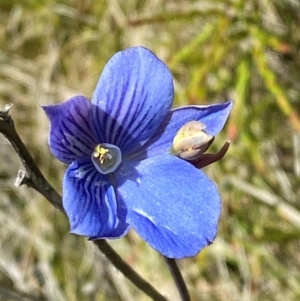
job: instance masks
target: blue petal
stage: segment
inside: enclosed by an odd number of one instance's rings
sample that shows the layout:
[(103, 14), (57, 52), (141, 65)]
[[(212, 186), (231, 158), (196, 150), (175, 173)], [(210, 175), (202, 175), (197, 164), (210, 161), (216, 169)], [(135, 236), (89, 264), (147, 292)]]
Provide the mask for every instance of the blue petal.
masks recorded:
[(127, 222), (137, 231), (139, 235), (155, 249), (164, 255), (171, 258), (182, 258), (196, 255), (199, 251), (213, 241), (217, 232), (217, 226), (220, 213), (220, 198), (216, 186), (208, 179), (204, 173), (186, 162), (170, 155), (164, 155), (150, 159), (146, 159), (135, 166), (134, 162), (124, 162), (121, 168), (116, 174), (119, 194), (126, 205), (127, 213)]
[(119, 210), (115, 195), (114, 189), (110, 182), (108, 177), (97, 172), (90, 159), (91, 158), (83, 158), (73, 162), (68, 168), (65, 175), (63, 185), (63, 205), (69, 219), (71, 229), (71, 233), (87, 236), (91, 238), (115, 238), (120, 237), (126, 234), (128, 230), (128, 225), (124, 223), (119, 219), (123, 213)]
[(142, 145), (146, 141), (154, 134), (169, 111), (171, 107), (173, 99), (173, 84), (172, 75), (164, 63), (160, 60), (150, 51), (142, 47), (135, 47), (116, 53), (110, 60), (105, 67), (98, 83), (92, 99), (93, 109), (93, 117), (94, 125), (100, 136), (104, 135), (105, 138), (103, 142), (114, 144), (121, 148), (123, 153), (136, 148), (138, 144)]
[(76, 96), (61, 104), (49, 106), (43, 106), (44, 110), (51, 122), (49, 140), (50, 149), (53, 155), (63, 162), (69, 164), (74, 160), (84, 155), (90, 155), (97, 143), (93, 137), (89, 122), (89, 112), (91, 105), (89, 100), (82, 96)]
[[(230, 100), (229, 102), (205, 106), (188, 106), (175, 109), (171, 111), (165, 119), (156, 133), (140, 150), (141, 154), (145, 154), (147, 152), (148, 157), (169, 153), (172, 146), (173, 140), (179, 129), (188, 122), (194, 120), (200, 121), (206, 125), (205, 131), (210, 135), (214, 136), (218, 134), (224, 126), (227, 119), (232, 108), (233, 104)], [(133, 156), (138, 157), (137, 152)]]

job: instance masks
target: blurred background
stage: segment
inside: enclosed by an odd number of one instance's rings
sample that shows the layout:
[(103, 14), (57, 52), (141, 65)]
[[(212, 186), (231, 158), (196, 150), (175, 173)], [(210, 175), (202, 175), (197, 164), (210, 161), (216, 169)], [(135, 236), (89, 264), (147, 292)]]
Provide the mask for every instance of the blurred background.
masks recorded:
[[(217, 151), (227, 139), (231, 139), (232, 145), (227, 155), (222, 161), (205, 168), (205, 172), (216, 182), (222, 195), (223, 207), (217, 240), (197, 256), (178, 261), (193, 300), (248, 301), (300, 300), (300, 117), (300, 2), (296, 0), (162, 0), (144, 1), (92, 0), (28, 1), (0, 0), (0, 107), (13, 102), (11, 112), (20, 135), (48, 180), (59, 191), (66, 166), (52, 157), (47, 144), (49, 124), (39, 105), (59, 103), (76, 94), (91, 96), (104, 65), (116, 51), (135, 45), (142, 45), (149, 48), (168, 65), (173, 74), (176, 94), (175, 105), (204, 104), (234, 100), (234, 109), (225, 128), (210, 149), (211, 153)], [(149, 300), (107, 262), (94, 246), (84, 238), (69, 234), (68, 220), (35, 191), (25, 187), (15, 188), (14, 183), (18, 170), (23, 168), (19, 159), (3, 136), (0, 137), (0, 300), (112, 301)], [(179, 300), (178, 294), (162, 258), (133, 232), (125, 238), (110, 242), (123, 258), (170, 300)]]

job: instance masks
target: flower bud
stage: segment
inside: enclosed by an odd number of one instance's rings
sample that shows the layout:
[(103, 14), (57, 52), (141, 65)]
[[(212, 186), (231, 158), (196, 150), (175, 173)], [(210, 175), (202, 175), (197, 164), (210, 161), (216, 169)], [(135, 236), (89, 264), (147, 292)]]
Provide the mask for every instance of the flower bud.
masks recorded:
[(205, 131), (205, 125), (199, 121), (190, 121), (181, 127), (177, 133), (173, 140), (173, 146), (170, 152), (174, 155), (179, 157), (185, 160), (191, 161), (195, 161), (199, 159), (211, 144), (214, 140), (214, 136), (208, 135)]

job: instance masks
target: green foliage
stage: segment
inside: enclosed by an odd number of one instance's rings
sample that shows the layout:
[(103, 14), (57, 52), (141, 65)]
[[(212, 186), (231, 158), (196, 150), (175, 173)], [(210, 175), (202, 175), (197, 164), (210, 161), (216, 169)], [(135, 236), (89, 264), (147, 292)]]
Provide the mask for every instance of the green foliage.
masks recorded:
[[(300, 63), (299, 56), (300, 34), (299, 29), (300, 3), (292, 0), (274, 1), (215, 0), (99, 1), (82, 0), (62, 1), (15, 1), (1, 0), (0, 5), (0, 99), (2, 108), (6, 103), (13, 103), (12, 113), (19, 132), (46, 176), (59, 191), (65, 166), (52, 158), (47, 147), (48, 122), (38, 106), (60, 102), (75, 94), (91, 95), (104, 64), (118, 50), (135, 45), (143, 45), (151, 49), (169, 65), (175, 77), (176, 105), (211, 103), (233, 98), (235, 106), (226, 128), (211, 148), (215, 152), (228, 137), (233, 143), (225, 159), (205, 170), (219, 186), (223, 200), (223, 212), (216, 241), (194, 258), (182, 260), (181, 265), (194, 300), (279, 300), (300, 300), (299, 252), (300, 216), (300, 107), (299, 103)], [(148, 300), (115, 271), (89, 242), (69, 234), (67, 221), (39, 195), (25, 187), (14, 188), (13, 181), (21, 164), (4, 138), (0, 137), (1, 148), (0, 193), (0, 297), (6, 300), (39, 300), (123, 300)], [(162, 259), (133, 233), (127, 237), (111, 243), (126, 260), (170, 300), (178, 298), (167, 270), (162, 269)]]

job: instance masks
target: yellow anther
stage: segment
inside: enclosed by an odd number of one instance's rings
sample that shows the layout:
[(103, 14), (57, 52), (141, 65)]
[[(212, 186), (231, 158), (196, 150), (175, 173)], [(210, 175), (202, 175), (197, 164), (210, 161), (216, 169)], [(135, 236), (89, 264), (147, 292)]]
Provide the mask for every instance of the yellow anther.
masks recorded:
[(100, 163), (102, 164), (104, 163), (106, 159), (110, 159), (113, 157), (109, 154), (109, 150), (105, 148), (101, 147), (101, 145), (97, 145), (95, 148), (95, 150), (93, 154), (94, 159), (95, 158), (99, 158)]
[(109, 152), (109, 150), (100, 146), (99, 144), (97, 147), (97, 151), (100, 155), (104, 155)]
[(111, 144), (106, 143), (102, 143), (95, 146), (94, 151), (91, 155), (91, 160), (95, 167), (97, 171), (101, 173), (102, 174), (108, 174), (113, 172), (119, 167), (122, 162), (122, 154), (120, 149), (116, 146)]

